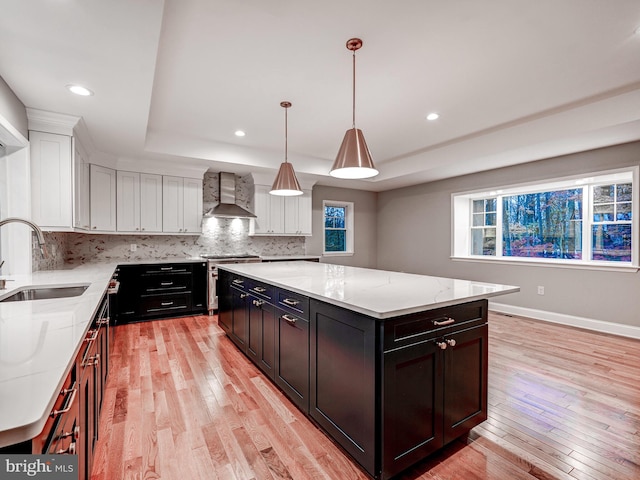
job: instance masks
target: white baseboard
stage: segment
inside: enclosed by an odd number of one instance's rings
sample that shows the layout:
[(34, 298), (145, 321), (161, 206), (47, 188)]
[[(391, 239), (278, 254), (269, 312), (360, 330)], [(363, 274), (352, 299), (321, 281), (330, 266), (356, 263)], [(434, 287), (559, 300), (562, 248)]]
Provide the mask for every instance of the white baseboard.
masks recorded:
[(582, 328), (599, 332), (633, 338), (640, 339), (640, 327), (622, 324), (563, 314), (497, 303), (489, 301), (489, 309), (498, 313), (516, 315), (566, 325)]

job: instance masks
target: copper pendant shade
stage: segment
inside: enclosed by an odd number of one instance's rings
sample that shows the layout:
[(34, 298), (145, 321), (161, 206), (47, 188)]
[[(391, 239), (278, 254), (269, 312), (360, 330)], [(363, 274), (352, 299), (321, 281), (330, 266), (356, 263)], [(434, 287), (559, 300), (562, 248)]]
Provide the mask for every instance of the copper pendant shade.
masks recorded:
[(353, 52), (353, 102), (352, 106), (353, 122), (352, 128), (346, 132), (342, 143), (330, 173), (334, 177), (346, 179), (360, 179), (372, 177), (380, 173), (375, 167), (361, 130), (355, 127), (355, 51), (362, 47), (362, 40), (356, 38), (352, 38), (346, 42), (347, 49)]
[(287, 109), (293, 105), (290, 102), (284, 101), (279, 104), (285, 109), (285, 160), (280, 166), (279, 170), (272, 187), (269, 193), (273, 195), (284, 196), (291, 196), (302, 195), (303, 192), (297, 179), (292, 165), (287, 161), (288, 147), (288, 126)]

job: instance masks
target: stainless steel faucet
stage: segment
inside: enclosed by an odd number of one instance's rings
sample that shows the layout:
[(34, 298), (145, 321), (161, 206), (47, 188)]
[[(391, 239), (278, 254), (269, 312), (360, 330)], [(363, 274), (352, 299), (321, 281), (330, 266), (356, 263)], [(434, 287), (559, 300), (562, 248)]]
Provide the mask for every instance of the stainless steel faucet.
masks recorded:
[(42, 230), (34, 223), (28, 220), (16, 217), (10, 217), (0, 221), (0, 227), (6, 224), (15, 222), (22, 223), (26, 224), (32, 228), (36, 234), (42, 258), (47, 258), (47, 252), (46, 252), (44, 236)]

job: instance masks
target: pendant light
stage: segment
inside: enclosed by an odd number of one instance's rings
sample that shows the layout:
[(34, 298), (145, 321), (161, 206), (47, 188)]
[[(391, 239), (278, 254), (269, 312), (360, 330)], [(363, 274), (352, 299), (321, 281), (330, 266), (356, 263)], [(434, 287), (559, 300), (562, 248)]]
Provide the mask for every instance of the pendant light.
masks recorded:
[(284, 196), (291, 196), (302, 195), (303, 193), (297, 179), (292, 165), (287, 161), (288, 147), (288, 132), (287, 128), (288, 124), (287, 111), (292, 105), (290, 102), (284, 101), (279, 104), (285, 109), (285, 160), (281, 165), (272, 187), (269, 193), (273, 195)]
[(334, 177), (346, 179), (361, 179), (376, 176), (379, 172), (375, 167), (361, 130), (355, 128), (355, 52), (362, 47), (362, 40), (357, 38), (352, 38), (346, 42), (347, 49), (353, 52), (353, 81), (352, 128), (346, 132), (342, 143), (330, 173)]

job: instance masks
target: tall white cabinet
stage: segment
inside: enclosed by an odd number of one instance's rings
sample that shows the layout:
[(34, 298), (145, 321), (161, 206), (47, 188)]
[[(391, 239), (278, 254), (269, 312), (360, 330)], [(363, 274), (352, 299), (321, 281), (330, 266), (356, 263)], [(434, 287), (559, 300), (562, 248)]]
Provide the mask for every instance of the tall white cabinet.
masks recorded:
[(158, 175), (124, 171), (117, 170), (117, 193), (116, 197), (117, 209), (117, 231), (122, 232), (135, 232), (156, 233), (162, 231), (162, 176)]
[(34, 222), (46, 230), (71, 230), (74, 224), (73, 219), (73, 177), (72, 136), (30, 130), (29, 134), (31, 169), (32, 217)]

